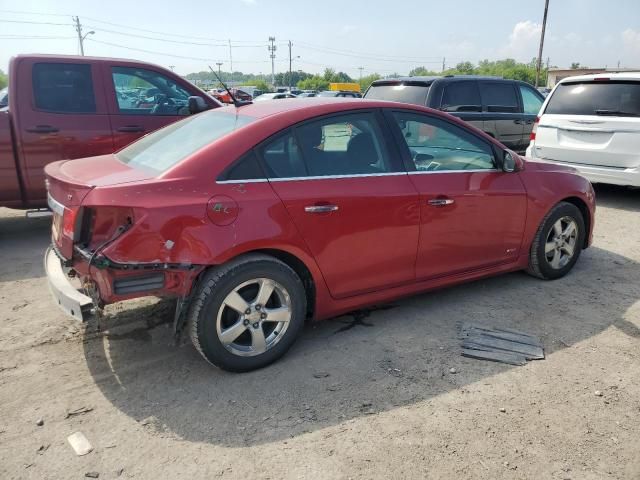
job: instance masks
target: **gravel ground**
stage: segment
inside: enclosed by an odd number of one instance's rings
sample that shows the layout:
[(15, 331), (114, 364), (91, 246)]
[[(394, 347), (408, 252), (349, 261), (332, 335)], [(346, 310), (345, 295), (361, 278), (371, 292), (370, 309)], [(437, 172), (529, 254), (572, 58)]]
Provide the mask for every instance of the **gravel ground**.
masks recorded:
[[(551, 283), (516, 273), (405, 299), (357, 321), (348, 316), (309, 325), (289, 355), (269, 368), (246, 374), (230, 374), (212, 368), (201, 359), (190, 344), (174, 345), (171, 333), (172, 304), (152, 299), (111, 306), (101, 324), (80, 325), (60, 312), (49, 297), (42, 266), (42, 254), (48, 243), (49, 219), (25, 219), (20, 211), (0, 210), (0, 479), (80, 479), (95, 471), (100, 479), (299, 478), (461, 478), (640, 479), (640, 214), (640, 191), (599, 186), (595, 246), (585, 251), (571, 275)], [(548, 358), (517, 367), (460, 357), (458, 334), (463, 321), (523, 330), (542, 338)], [(77, 457), (65, 438), (78, 430), (84, 433), (94, 447), (90, 454)]]

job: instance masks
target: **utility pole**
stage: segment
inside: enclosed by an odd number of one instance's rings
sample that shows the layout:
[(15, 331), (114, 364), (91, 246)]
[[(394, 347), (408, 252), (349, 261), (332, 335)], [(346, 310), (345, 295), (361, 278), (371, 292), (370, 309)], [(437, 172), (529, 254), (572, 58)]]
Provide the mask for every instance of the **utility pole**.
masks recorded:
[(539, 85), (539, 81), (541, 66), (543, 47), (546, 27), (548, 8), (549, 0), (545, 0), (545, 5), (543, 17), (543, 21), (541, 34), (540, 41), (538, 56), (537, 58), (536, 75), (535, 87), (537, 88)]
[(289, 87), (289, 91), (293, 90), (292, 89), (292, 43), (289, 39), (288, 45), (289, 53), (289, 83), (288, 81)]
[(230, 70), (231, 76), (230, 79), (232, 83), (233, 81), (233, 68), (232, 53), (232, 49), (231, 40), (230, 39), (228, 40), (229, 46), (229, 52), (230, 66)]
[(96, 33), (93, 31), (87, 32), (87, 33), (83, 35), (82, 32), (82, 26), (79, 20), (79, 16), (72, 17), (75, 23), (75, 28), (77, 32), (80, 50), (81, 55), (84, 56), (84, 51), (83, 42), (86, 38), (88, 35)]
[(360, 66), (359, 68), (358, 66), (359, 74), (359, 83), (361, 83), (362, 79), (362, 73), (364, 69), (364, 67)]
[(447, 58), (443, 57), (442, 66), (442, 72), (446, 71), (445, 70), (445, 65), (446, 59)]
[(617, 65), (617, 70), (620, 70), (620, 60), (618, 60)]
[(218, 76), (220, 80), (221, 78), (221, 67), (223, 63), (224, 62), (216, 62), (216, 64), (218, 67)]
[(275, 45), (275, 37), (269, 37), (270, 46), (269, 44), (268, 49), (270, 53), (271, 62), (272, 66), (271, 81), (273, 86), (275, 87), (275, 68), (274, 64), (275, 58), (275, 52), (277, 48)]

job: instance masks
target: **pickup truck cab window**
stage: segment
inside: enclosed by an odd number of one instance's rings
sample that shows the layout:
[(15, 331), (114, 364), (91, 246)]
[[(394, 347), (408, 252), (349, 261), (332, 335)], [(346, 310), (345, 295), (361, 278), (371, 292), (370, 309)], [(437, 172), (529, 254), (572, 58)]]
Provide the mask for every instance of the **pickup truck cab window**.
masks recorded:
[(433, 117), (405, 112), (393, 112), (393, 116), (413, 162), (413, 166), (417, 172), (461, 171), (478, 170), (491, 170), (495, 168), (492, 150), (490, 145), (462, 128)]
[(167, 77), (157, 72), (138, 68), (122, 67), (112, 67), (112, 73), (119, 113), (137, 115), (143, 114), (154, 115), (188, 115), (188, 98), (190, 94), (183, 88)]
[(96, 113), (96, 103), (92, 78), (91, 65), (87, 64), (45, 63), (35, 63), (32, 71), (34, 102), (36, 110), (59, 113)]

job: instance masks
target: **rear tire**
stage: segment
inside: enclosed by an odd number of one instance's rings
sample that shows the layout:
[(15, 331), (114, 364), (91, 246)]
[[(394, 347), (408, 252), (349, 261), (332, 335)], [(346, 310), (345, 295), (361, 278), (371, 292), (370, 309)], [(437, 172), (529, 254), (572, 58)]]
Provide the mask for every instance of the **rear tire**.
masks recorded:
[(212, 270), (205, 274), (198, 287), (189, 314), (189, 330), (191, 339), (195, 347), (208, 362), (224, 370), (242, 372), (264, 367), (284, 355), (300, 333), (304, 324), (307, 300), (305, 290), (299, 277), (288, 265), (273, 257), (261, 254), (249, 254)]
[(553, 207), (543, 219), (537, 231), (531, 246), (529, 264), (527, 272), (532, 275), (542, 279), (549, 280), (560, 278), (567, 274), (573, 267), (579, 258), (584, 242), (586, 233), (584, 219), (580, 210), (573, 204), (566, 202), (560, 202)]

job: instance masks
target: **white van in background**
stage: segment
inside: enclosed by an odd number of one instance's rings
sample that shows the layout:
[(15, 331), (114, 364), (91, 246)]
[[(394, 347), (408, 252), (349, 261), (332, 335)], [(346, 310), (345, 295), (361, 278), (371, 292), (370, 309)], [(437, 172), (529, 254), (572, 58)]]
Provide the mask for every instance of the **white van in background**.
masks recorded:
[(526, 155), (533, 158), (574, 167), (584, 176), (594, 183), (605, 183), (621, 185), (640, 186), (640, 73), (604, 73), (591, 75), (570, 77), (562, 80), (545, 99), (534, 125)]

